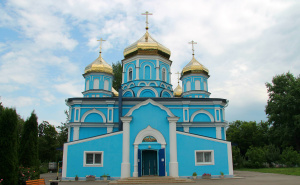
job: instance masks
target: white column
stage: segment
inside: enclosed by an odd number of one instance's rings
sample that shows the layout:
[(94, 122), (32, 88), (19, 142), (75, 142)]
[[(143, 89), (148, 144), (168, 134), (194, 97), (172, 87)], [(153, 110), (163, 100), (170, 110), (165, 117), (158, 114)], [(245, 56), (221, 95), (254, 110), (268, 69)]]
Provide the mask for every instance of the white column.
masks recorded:
[(133, 177), (138, 177), (138, 144), (135, 144), (134, 147), (134, 168)]
[(216, 126), (216, 138), (218, 139), (222, 139), (221, 128), (220, 126)]
[(74, 126), (73, 129), (73, 141), (75, 141), (79, 139), (79, 126)]
[(159, 60), (157, 58), (156, 63), (156, 80), (159, 80)]
[(179, 119), (179, 117), (168, 117), (169, 125), (170, 144), (170, 157), (169, 170), (170, 176), (174, 177), (178, 177), (178, 170), (177, 153), (177, 145), (176, 128), (176, 123)]
[(123, 123), (123, 148), (122, 155), (121, 172), (121, 178), (125, 178), (130, 177), (130, 162), (129, 158), (130, 148), (129, 141), (130, 143), (130, 123), (132, 119), (132, 117), (121, 117), (121, 119)]

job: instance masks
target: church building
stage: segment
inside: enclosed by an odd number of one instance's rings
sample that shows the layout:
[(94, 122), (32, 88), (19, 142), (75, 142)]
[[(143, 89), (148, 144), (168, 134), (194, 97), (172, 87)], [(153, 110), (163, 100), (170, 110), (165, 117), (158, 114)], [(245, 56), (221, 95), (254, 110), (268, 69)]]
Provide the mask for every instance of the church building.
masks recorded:
[[(124, 58), (122, 62), (122, 82), (121, 89), (117, 92), (112, 86), (114, 76), (112, 67), (101, 56), (101, 45), (99, 57), (85, 68), (83, 76), (86, 88), (82, 91), (83, 97), (68, 98), (65, 103), (69, 106), (68, 142), (64, 144), (62, 180), (74, 180), (76, 175), (83, 181), (87, 175), (95, 175), (97, 180), (104, 174), (108, 174), (113, 179), (147, 176), (166, 176), (188, 178), (195, 172), (200, 176), (205, 173), (209, 173), (214, 177), (218, 177), (222, 171), (227, 177), (233, 176), (231, 144), (226, 138), (226, 128), (229, 124), (225, 120), (225, 110), (228, 100), (221, 98), (210, 98), (208, 87), (209, 70), (194, 57), (194, 48), (191, 59), (182, 70), (180, 76), (182, 87), (179, 83), (174, 90), (171, 81), (171, 67), (173, 63), (170, 59), (171, 51), (153, 38), (148, 31), (148, 22), (147, 20), (146, 33), (137, 41), (124, 49)], [(149, 13), (145, 12), (148, 19)]]

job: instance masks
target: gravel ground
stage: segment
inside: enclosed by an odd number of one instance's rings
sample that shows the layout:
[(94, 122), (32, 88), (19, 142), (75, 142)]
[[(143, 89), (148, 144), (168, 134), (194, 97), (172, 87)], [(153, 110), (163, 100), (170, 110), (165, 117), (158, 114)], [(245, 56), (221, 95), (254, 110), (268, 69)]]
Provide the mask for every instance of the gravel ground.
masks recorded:
[[(263, 173), (256, 172), (238, 171), (234, 171), (235, 177), (237, 177), (238, 178), (228, 179), (219, 179), (203, 180), (205, 179), (196, 180), (196, 183), (179, 183), (175, 185), (191, 185), (195, 184), (204, 185), (300, 185), (300, 176), (283, 175), (279, 174)], [(86, 185), (84, 184), (93, 185), (107, 185), (108, 183), (109, 182), (99, 181), (66, 181), (62, 182), (58, 182), (58, 185)], [(49, 180), (53, 179), (55, 180), (57, 175), (55, 174), (57, 173), (49, 173), (45, 174), (41, 174), (41, 178), (44, 178), (46, 182), (46, 185), (50, 185), (50, 184)], [(61, 174), (60, 173), (59, 176), (59, 180), (61, 176)]]

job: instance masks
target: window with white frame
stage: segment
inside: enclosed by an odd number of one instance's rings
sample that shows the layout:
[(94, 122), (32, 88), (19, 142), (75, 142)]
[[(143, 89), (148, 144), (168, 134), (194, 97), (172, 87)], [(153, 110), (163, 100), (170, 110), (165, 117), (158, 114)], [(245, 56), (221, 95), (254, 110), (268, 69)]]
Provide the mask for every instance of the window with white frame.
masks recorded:
[(84, 154), (84, 166), (89, 166), (102, 167), (103, 165), (103, 152), (101, 151), (85, 151)]
[(162, 81), (166, 81), (166, 69), (164, 67), (162, 70)]
[(214, 154), (213, 150), (198, 150), (196, 151), (195, 152), (195, 164), (198, 165), (214, 165)]
[(133, 77), (133, 73), (132, 68), (129, 68), (128, 77), (128, 81), (132, 81)]

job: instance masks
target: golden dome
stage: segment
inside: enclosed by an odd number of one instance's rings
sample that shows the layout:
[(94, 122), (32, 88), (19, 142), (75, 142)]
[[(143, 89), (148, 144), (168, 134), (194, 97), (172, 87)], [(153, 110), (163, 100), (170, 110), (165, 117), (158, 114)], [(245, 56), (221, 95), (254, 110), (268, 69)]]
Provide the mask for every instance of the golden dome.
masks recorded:
[(195, 73), (202, 73), (208, 75), (209, 75), (209, 70), (204, 66), (197, 61), (194, 57), (194, 55), (192, 59), (183, 69), (182, 72), (182, 77), (184, 74)]
[(119, 94), (112, 86), (112, 91), (114, 95), (114, 96), (118, 97), (119, 95)]
[(111, 66), (107, 63), (104, 60), (101, 56), (101, 53), (98, 58), (93, 62), (86, 67), (84, 73), (85, 74), (95, 72), (101, 72), (111, 74), (113, 74), (113, 70)]
[(173, 93), (175, 97), (181, 97), (182, 93), (182, 88), (179, 84), (178, 82), (178, 86), (174, 89), (174, 93)]
[(147, 30), (146, 33), (137, 41), (124, 49), (124, 57), (126, 58), (134, 54), (143, 54), (147, 55), (152, 54), (159, 54), (169, 59), (170, 55), (171, 55), (171, 51), (167, 48), (152, 38), (148, 32)]

